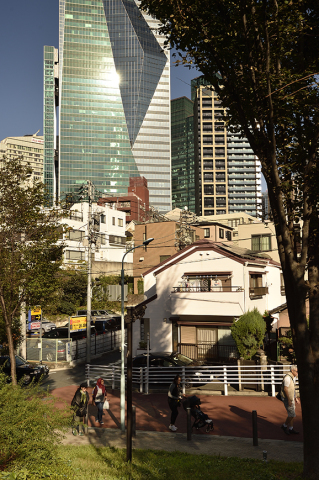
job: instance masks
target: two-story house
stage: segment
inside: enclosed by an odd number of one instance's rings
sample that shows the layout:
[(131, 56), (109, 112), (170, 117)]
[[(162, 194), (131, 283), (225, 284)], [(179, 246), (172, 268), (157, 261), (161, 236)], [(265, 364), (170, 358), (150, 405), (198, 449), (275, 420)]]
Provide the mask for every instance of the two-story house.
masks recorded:
[(236, 349), (229, 327), (244, 313), (256, 307), (261, 314), (284, 303), (285, 299), (281, 287), (281, 266), (267, 255), (240, 248), (229, 242), (221, 243), (203, 239), (196, 242), (144, 273), (144, 284), (147, 307), (144, 318), (135, 322), (133, 351), (137, 352), (140, 341), (145, 341), (149, 333), (150, 347), (153, 351), (178, 351), (195, 359), (216, 358), (230, 358), (236, 355)]

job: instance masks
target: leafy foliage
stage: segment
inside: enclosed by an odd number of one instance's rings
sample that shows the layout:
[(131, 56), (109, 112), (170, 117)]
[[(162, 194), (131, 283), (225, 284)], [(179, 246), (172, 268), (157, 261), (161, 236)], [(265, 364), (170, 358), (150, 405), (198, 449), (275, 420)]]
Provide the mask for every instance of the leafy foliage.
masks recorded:
[(240, 356), (246, 359), (251, 359), (256, 353), (263, 341), (265, 335), (266, 327), (265, 320), (256, 308), (252, 311), (248, 311), (244, 314), (230, 327), (232, 335), (236, 343)]
[[(0, 470), (16, 468), (17, 472), (24, 469), (37, 471), (41, 470), (52, 470), (57, 460), (57, 446), (61, 441), (62, 434), (71, 424), (73, 416), (69, 405), (62, 409), (56, 407), (57, 399), (47, 392), (43, 391), (39, 385), (31, 385), (27, 387), (17, 386), (7, 383), (6, 375), (0, 372)], [(39, 478), (35, 476), (31, 478)]]
[(56, 275), (62, 262), (63, 243), (59, 241), (61, 230), (58, 223), (60, 215), (57, 209), (48, 209), (43, 207), (46, 201), (43, 183), (30, 183), (31, 171), (30, 167), (23, 164), (20, 158), (8, 159), (3, 157), (1, 165), (0, 194), (0, 306), (5, 326), (12, 366), (12, 382), (16, 384), (14, 364), (14, 346), (12, 332), (12, 326), (15, 318), (19, 317), (22, 303), (27, 302), (31, 305), (41, 305), (46, 297), (56, 290), (58, 281)]
[(82, 305), (86, 303), (87, 289), (87, 269), (82, 267), (83, 268), (63, 268), (58, 272), (59, 288), (48, 298), (44, 307), (46, 312), (52, 315), (64, 314), (69, 316), (75, 314), (76, 310)]

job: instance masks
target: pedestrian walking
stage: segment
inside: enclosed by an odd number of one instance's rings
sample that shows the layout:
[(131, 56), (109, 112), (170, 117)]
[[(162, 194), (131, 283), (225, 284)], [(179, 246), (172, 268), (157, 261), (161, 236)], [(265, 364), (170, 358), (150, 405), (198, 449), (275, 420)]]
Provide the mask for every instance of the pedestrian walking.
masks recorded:
[(178, 408), (181, 404), (181, 400), (184, 395), (182, 395), (180, 389), (181, 377), (178, 375), (176, 375), (173, 380), (173, 382), (170, 386), (168, 392), (168, 403), (171, 410), (171, 421), (169, 427), (169, 429), (173, 432), (177, 430), (177, 427), (175, 426), (175, 422), (178, 415)]
[(95, 418), (95, 422), (101, 424), (99, 425), (103, 425), (104, 423), (102, 418), (103, 414), (103, 407), (104, 403), (107, 398), (107, 394), (106, 389), (104, 385), (104, 380), (101, 378), (99, 378), (95, 387), (92, 392), (92, 404), (97, 406), (97, 417)]
[(290, 372), (284, 376), (282, 383), (281, 390), (281, 397), (283, 401), (288, 414), (287, 418), (285, 422), (281, 427), (287, 435), (296, 434), (300, 433), (293, 428), (294, 417), (296, 417), (295, 408), (295, 404), (299, 404), (299, 398), (296, 397), (295, 385), (296, 379), (298, 375), (298, 370), (296, 365), (292, 365), (290, 368)]
[[(73, 436), (79, 434), (79, 436), (83, 436), (85, 432), (84, 419), (86, 415), (89, 401), (89, 395), (87, 391), (87, 383), (82, 383), (78, 389), (77, 389), (71, 402), (71, 406), (74, 407), (74, 422), (77, 424), (72, 429)], [(80, 426), (82, 427), (80, 430)]]

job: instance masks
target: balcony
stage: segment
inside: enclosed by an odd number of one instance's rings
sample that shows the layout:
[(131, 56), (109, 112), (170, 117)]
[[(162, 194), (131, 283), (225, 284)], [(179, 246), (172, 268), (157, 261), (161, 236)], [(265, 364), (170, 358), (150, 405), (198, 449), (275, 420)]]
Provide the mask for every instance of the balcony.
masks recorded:
[(251, 287), (253, 288), (249, 288), (249, 294), (250, 298), (254, 299), (259, 298), (269, 293), (268, 291), (268, 287)]
[(191, 315), (195, 317), (199, 315), (212, 315), (224, 317), (225, 316), (233, 317), (242, 315), (244, 298), (244, 289), (239, 286), (223, 286), (219, 287), (193, 286), (179, 286), (173, 288), (170, 298), (172, 315)]

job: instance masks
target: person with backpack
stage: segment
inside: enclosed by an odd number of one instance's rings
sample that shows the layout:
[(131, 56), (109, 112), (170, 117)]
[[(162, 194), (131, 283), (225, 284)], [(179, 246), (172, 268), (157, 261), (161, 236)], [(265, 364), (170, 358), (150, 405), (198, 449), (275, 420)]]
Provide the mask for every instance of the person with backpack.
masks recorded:
[(101, 424), (99, 425), (103, 425), (104, 423), (102, 419), (104, 402), (107, 398), (107, 394), (106, 389), (104, 385), (104, 380), (101, 378), (99, 378), (95, 387), (92, 392), (92, 404), (97, 406), (97, 417), (95, 418), (95, 422)]
[(295, 386), (295, 382), (298, 375), (298, 370), (296, 365), (291, 365), (289, 373), (285, 375), (282, 382), (281, 391), (281, 398), (284, 403), (286, 410), (288, 415), (285, 422), (281, 427), (287, 435), (296, 434), (300, 433), (293, 428), (294, 417), (296, 417), (295, 408), (295, 404), (299, 404), (299, 400), (296, 396)]
[[(72, 428), (73, 435), (79, 434), (79, 436), (83, 436), (85, 433), (84, 418), (86, 417), (89, 400), (89, 395), (87, 391), (87, 383), (82, 383), (76, 391), (73, 398), (71, 402), (71, 406), (74, 407), (74, 421), (77, 422), (77, 426)], [(80, 431), (80, 424), (82, 427), (82, 431)]]

